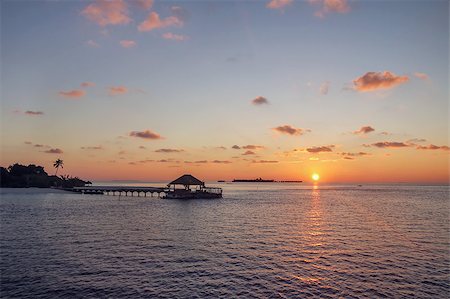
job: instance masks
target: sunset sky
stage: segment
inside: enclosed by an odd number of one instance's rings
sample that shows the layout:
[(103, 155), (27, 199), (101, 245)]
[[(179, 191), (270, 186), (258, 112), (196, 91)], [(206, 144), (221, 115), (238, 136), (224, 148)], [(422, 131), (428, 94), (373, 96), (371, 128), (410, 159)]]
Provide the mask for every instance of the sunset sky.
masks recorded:
[(1, 0), (1, 166), (6, 167), (14, 162), (43, 165), (50, 174), (54, 174), (53, 161), (61, 157), (65, 167), (59, 172), (91, 180), (121, 180), (166, 181), (188, 172), (204, 180), (263, 177), (279, 180), (311, 180), (312, 173), (319, 173), (322, 182), (407, 182), (444, 183), (449, 181), (449, 1), (375, 1), (317, 0), (301, 1), (283, 0), (261, 1), (55, 1), (23, 1)]

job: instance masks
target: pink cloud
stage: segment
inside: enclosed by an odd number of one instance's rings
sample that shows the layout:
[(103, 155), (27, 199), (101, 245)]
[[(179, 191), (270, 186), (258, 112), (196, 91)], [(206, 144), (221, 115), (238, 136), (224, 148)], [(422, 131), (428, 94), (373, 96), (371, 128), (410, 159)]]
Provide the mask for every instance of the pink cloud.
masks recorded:
[(184, 24), (182, 20), (176, 16), (171, 16), (161, 20), (159, 16), (156, 12), (151, 12), (146, 20), (143, 22), (138, 26), (138, 30), (142, 32), (146, 31), (150, 31), (156, 29), (174, 26), (180, 27)]
[(59, 95), (67, 98), (80, 98), (85, 96), (86, 92), (83, 90), (72, 90), (70, 91), (61, 91), (60, 90)]
[(25, 112), (26, 115), (35, 116), (40, 116), (44, 114), (44, 112), (40, 111), (31, 111), (29, 110)]
[(292, 4), (293, 0), (272, 0), (266, 4), (266, 7), (270, 9), (282, 9), (287, 6), (291, 4)]
[(371, 144), (370, 146), (372, 146), (380, 148), (397, 148), (408, 147), (412, 145), (402, 142), (390, 142), (384, 141), (386, 142), (379, 142)]
[(104, 27), (108, 25), (120, 25), (127, 24), (132, 20), (129, 16), (127, 4), (124, 0), (116, 0), (112, 1), (104, 0), (96, 0), (95, 2), (87, 6), (81, 13), (84, 16), (89, 20), (98, 24), (99, 26)]
[(251, 163), (259, 163), (263, 164), (272, 163), (277, 163), (280, 161), (272, 160), (252, 160)]
[(255, 155), (256, 153), (254, 151), (248, 150), (241, 155)]
[(64, 152), (61, 149), (57, 148), (54, 148), (44, 151), (44, 153), (55, 154), (61, 154)]
[(414, 75), (418, 78), (424, 80), (428, 80), (429, 78), (429, 76), (427, 74), (419, 72), (415, 72)]
[(449, 146), (438, 146), (431, 144), (427, 146), (418, 146), (417, 149), (422, 150), (443, 150), (448, 151), (450, 150)]
[(365, 92), (374, 91), (380, 89), (389, 89), (401, 84), (405, 83), (409, 81), (409, 76), (398, 76), (391, 72), (386, 71), (384, 72), (368, 72), (362, 76), (357, 78), (353, 81), (354, 89), (361, 92)]
[(369, 126), (364, 126), (362, 127), (358, 130), (353, 132), (353, 134), (367, 134), (376, 130), (373, 127)]
[(114, 86), (109, 88), (109, 95), (112, 96), (124, 94), (128, 92), (128, 89), (126, 87), (122, 86)]
[(184, 152), (184, 150), (182, 149), (173, 149), (167, 148), (163, 148), (161, 149), (155, 150), (155, 152), (160, 153), (177, 153)]
[(222, 164), (229, 164), (233, 162), (226, 160), (223, 160), (225, 161), (220, 160), (215, 160), (211, 161), (211, 163)]
[(88, 87), (94, 87), (95, 85), (95, 83), (91, 82), (83, 82), (82, 84), (81, 82), (81, 87), (87, 88)]
[(327, 82), (322, 83), (319, 90), (320, 94), (325, 95), (327, 95), (329, 91), (329, 88), (330, 84), (327, 80)]
[(263, 149), (266, 147), (259, 145), (247, 145), (240, 147), (244, 149), (253, 150)]
[(188, 37), (184, 35), (180, 35), (174, 34), (170, 32), (166, 33), (165, 32), (162, 36), (164, 39), (178, 41), (184, 41), (188, 39)]
[(81, 149), (86, 150), (103, 150), (103, 148), (100, 144), (100, 146), (95, 146), (81, 147)]
[(162, 139), (164, 138), (160, 135), (149, 130), (144, 130), (146, 131), (133, 131), (129, 133), (129, 136), (137, 137), (145, 139), (154, 139), (154, 140), (158, 139)]
[(251, 101), (252, 104), (257, 105), (269, 104), (268, 100), (266, 100), (268, 99), (262, 96), (259, 96), (255, 98)]
[(284, 126), (279, 126), (272, 129), (273, 130), (279, 133), (289, 135), (302, 135), (311, 130), (305, 130), (300, 128), (296, 128), (292, 126), (288, 125), (282, 125)]
[(121, 46), (125, 48), (129, 48), (134, 47), (136, 46), (136, 42), (132, 40), (121, 40), (120, 43)]
[(154, 0), (137, 0), (137, 4), (142, 8), (146, 10), (150, 9), (153, 5), (154, 4)]
[(348, 0), (308, 0), (308, 2), (312, 5), (316, 5), (320, 6), (320, 9), (316, 11), (314, 15), (321, 18), (325, 17), (326, 14), (333, 13), (346, 13), (350, 11), (351, 9), (347, 1)]
[(332, 152), (332, 148), (336, 147), (333, 145), (329, 145), (327, 146), (323, 146), (307, 148), (306, 150), (310, 153), (314, 153), (327, 152)]

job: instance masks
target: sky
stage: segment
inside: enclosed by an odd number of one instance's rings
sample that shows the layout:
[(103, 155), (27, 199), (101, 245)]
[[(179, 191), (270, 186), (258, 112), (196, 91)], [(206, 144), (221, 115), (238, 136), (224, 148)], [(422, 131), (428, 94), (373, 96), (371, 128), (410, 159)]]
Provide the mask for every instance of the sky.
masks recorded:
[(14, 163), (43, 165), (50, 174), (54, 173), (53, 162), (60, 157), (65, 167), (58, 172), (94, 181), (115, 180), (168, 181), (188, 172), (204, 180), (230, 180), (236, 178), (257, 178), (311, 181), (311, 174), (318, 173), (322, 182), (425, 183), (449, 183), (449, 1), (280, 0), (256, 1), (155, 1), (148, 0), (43, 1), (1, 0), (1, 140), (0, 165), (6, 167)]

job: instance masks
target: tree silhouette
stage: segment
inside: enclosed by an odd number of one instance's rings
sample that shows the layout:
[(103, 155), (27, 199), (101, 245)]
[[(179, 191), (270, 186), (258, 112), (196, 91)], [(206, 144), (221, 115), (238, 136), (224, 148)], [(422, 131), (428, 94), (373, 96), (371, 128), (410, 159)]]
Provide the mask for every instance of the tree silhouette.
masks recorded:
[(57, 159), (54, 163), (53, 165), (56, 169), (55, 175), (56, 177), (59, 168), (63, 168), (63, 160), (59, 159)]

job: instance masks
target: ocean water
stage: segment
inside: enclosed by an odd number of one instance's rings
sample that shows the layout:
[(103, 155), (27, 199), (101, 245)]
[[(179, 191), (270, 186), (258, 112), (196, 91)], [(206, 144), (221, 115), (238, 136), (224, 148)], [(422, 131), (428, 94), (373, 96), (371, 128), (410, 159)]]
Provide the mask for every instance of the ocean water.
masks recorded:
[(145, 297), (152, 298), (307, 298), (448, 298), (450, 294), (450, 209), (449, 186), (306, 186), (299, 184), (223, 184), (225, 198), (212, 200), (167, 200), (149, 197), (124, 197), (100, 195), (85, 195), (38, 189), (1, 189), (0, 210), (1, 298), (53, 298), (57, 297), (91, 298)]

